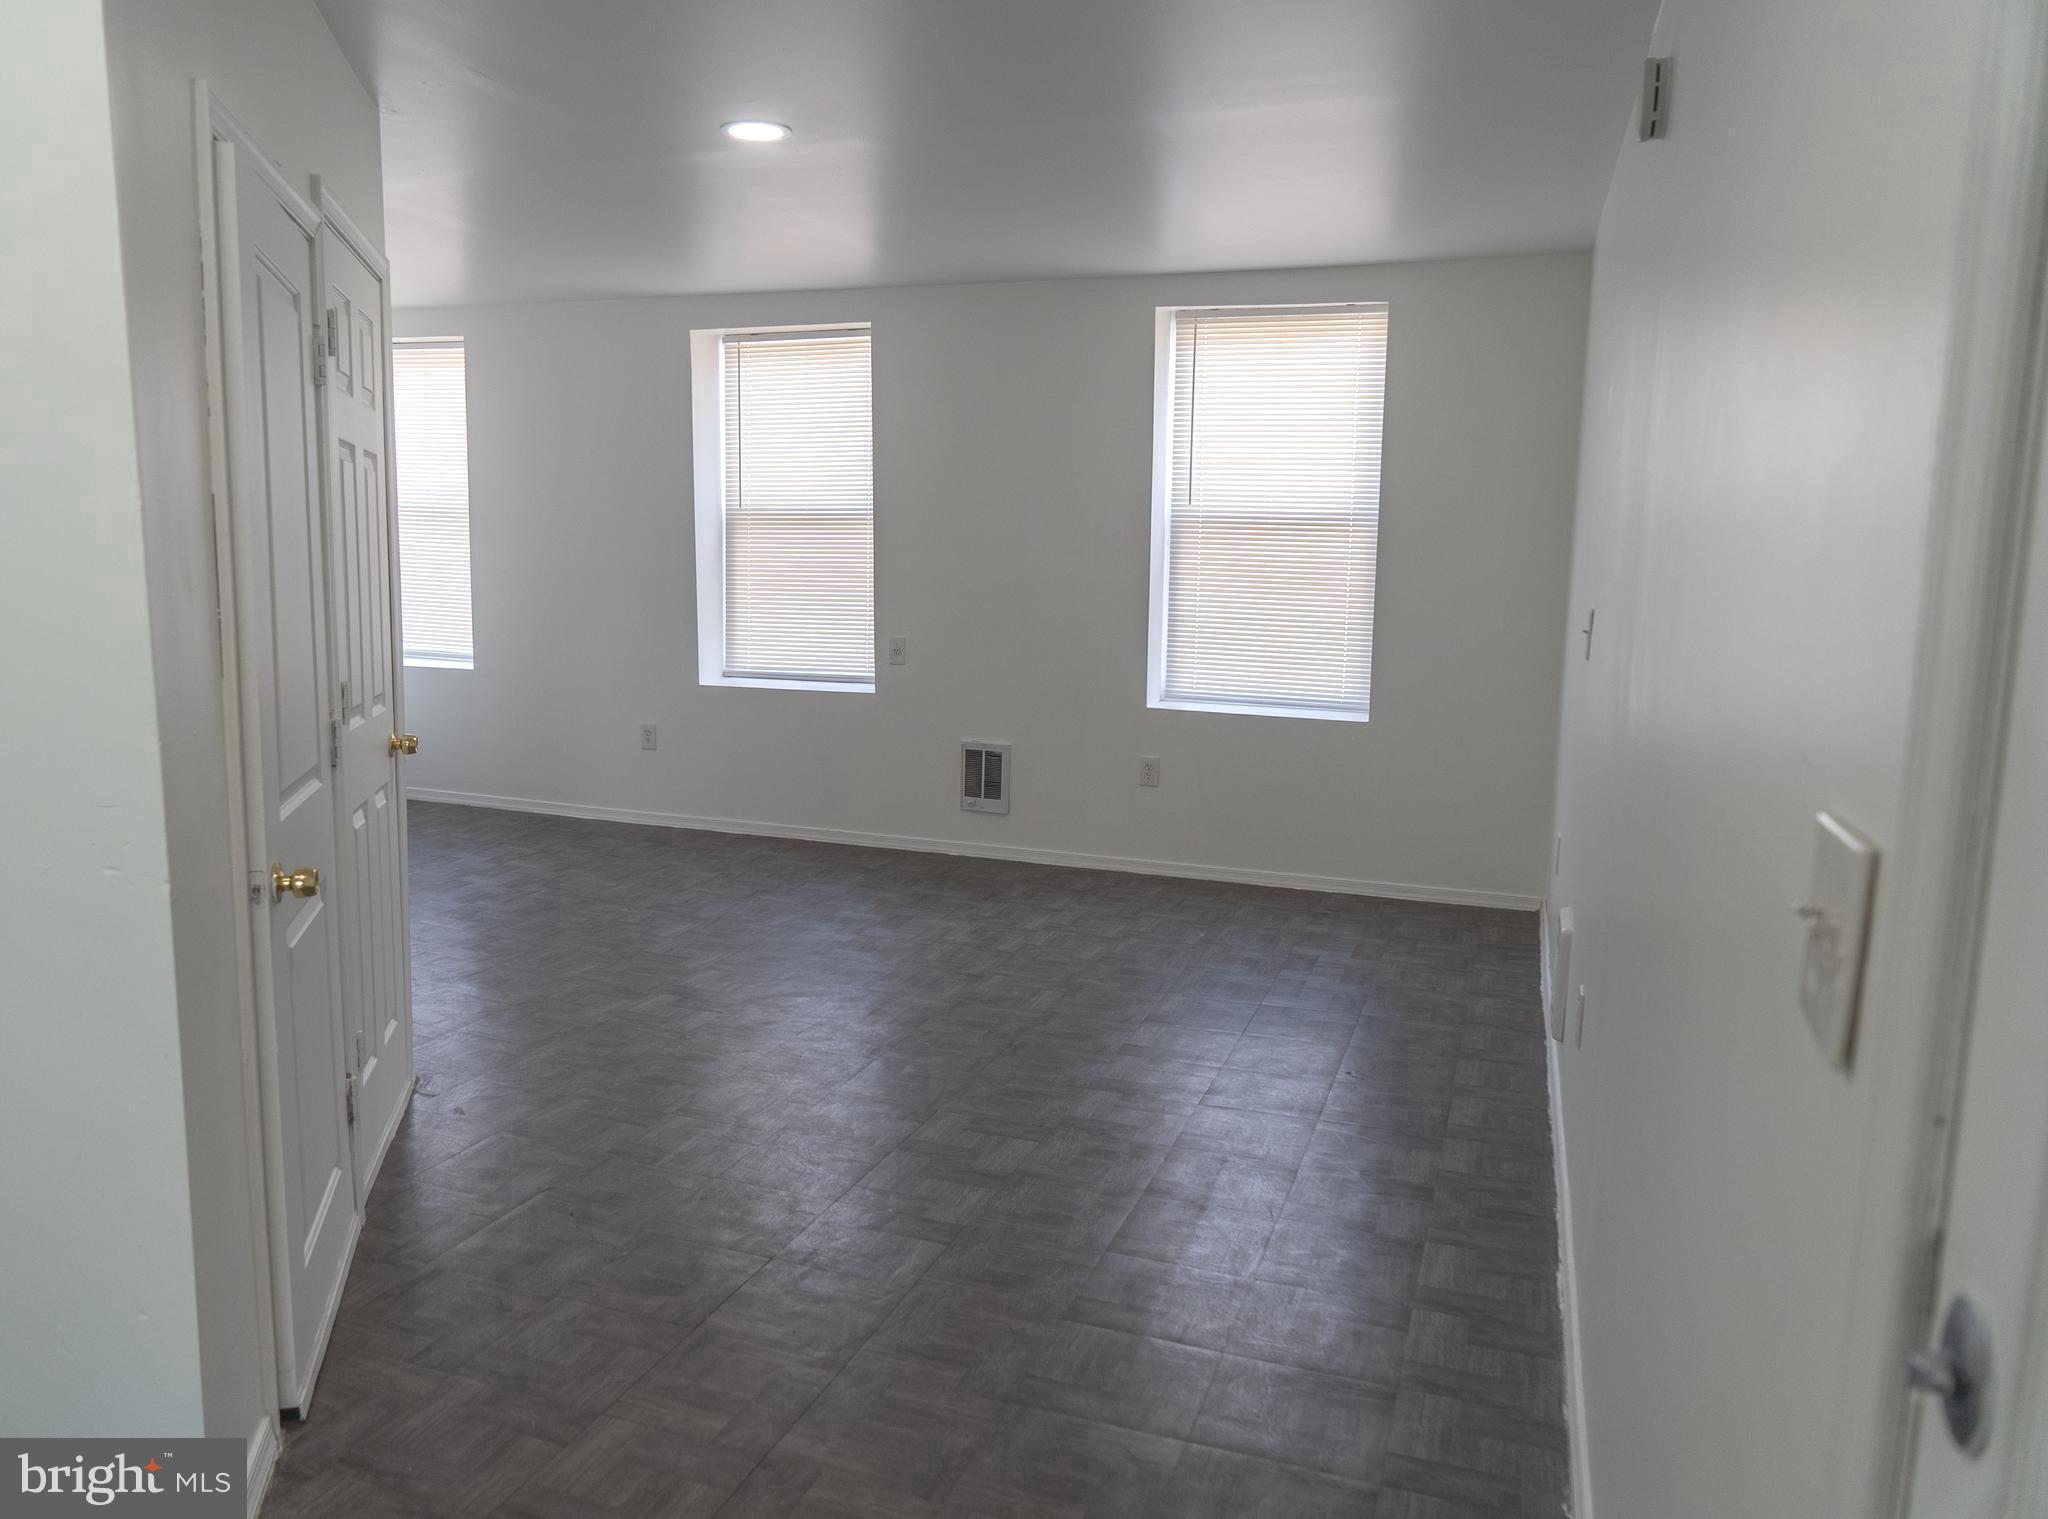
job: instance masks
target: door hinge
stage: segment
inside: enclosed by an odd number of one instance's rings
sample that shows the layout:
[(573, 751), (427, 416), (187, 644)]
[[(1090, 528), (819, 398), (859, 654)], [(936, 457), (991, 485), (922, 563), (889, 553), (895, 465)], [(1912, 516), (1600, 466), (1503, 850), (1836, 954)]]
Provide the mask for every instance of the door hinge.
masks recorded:
[(316, 327), (313, 334), (316, 352), (315, 386), (325, 386), (328, 380), (330, 359), (338, 352), (336, 331), (338, 314), (335, 309), (329, 308), (325, 315), (324, 326)]
[(345, 1076), (345, 1099), (347, 1123), (351, 1128), (355, 1125), (357, 1118), (354, 1073), (349, 1071)]
[(330, 719), (330, 768), (338, 771), (341, 757), (341, 737), (342, 723), (339, 717)]
[(1590, 661), (1597, 610), (1590, 607), (1585, 626), (1581, 631), (1584, 641), (1582, 660)]

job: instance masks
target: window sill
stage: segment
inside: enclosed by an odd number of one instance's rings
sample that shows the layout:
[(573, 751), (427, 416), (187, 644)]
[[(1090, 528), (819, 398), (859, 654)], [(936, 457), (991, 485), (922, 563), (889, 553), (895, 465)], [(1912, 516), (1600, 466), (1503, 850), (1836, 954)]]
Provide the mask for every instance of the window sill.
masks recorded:
[(874, 682), (833, 681), (722, 675), (718, 676), (700, 676), (700, 684), (706, 686), (866, 694), (874, 694), (876, 688)]
[(463, 658), (419, 655), (406, 655), (403, 659), (403, 665), (408, 668), (426, 668), (470, 671), (474, 669), (474, 658)]
[(1368, 722), (1367, 711), (1218, 701), (1214, 702), (1182, 700), (1154, 697), (1148, 700), (1148, 707), (1154, 709), (1232, 715), (1287, 718), (1356, 723)]

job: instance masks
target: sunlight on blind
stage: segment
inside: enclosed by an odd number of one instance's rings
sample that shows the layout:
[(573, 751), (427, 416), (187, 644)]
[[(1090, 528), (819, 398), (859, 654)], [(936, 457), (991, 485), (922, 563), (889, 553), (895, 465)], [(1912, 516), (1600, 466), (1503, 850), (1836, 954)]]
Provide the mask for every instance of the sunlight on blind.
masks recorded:
[(404, 651), (406, 663), (469, 668), (473, 666), (465, 348), (460, 338), (397, 341), (393, 349), (395, 453)]
[(725, 675), (743, 677), (865, 682), (874, 680), (873, 503), (870, 334), (864, 329), (811, 332), (727, 334), (721, 341), (724, 416)]
[(1387, 322), (1383, 305), (1327, 309), (1176, 313), (1173, 323), (1163, 696), (1168, 701), (1366, 714), (1369, 704)]

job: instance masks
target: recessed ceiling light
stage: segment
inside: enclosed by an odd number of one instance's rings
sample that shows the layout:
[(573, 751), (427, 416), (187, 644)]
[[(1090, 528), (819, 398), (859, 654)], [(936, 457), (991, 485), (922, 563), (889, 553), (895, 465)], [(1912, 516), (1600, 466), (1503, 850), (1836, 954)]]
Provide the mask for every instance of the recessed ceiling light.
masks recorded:
[(784, 124), (758, 120), (739, 120), (725, 123), (721, 129), (727, 136), (738, 141), (753, 143), (767, 143), (779, 141), (790, 135), (790, 129)]

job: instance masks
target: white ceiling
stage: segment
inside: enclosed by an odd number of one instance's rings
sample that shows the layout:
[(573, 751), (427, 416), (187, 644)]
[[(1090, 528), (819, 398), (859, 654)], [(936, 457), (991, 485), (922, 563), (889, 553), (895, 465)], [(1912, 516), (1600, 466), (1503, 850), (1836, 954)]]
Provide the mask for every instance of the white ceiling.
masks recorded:
[[(1589, 246), (1637, 85), (1656, 0), (316, 0), (344, 49), (381, 104), (388, 233), (396, 299), (408, 305), (585, 296), (851, 286), (1008, 277), (1317, 265)], [(716, 129), (742, 116), (786, 121), (796, 135), (772, 147), (731, 143)]]

